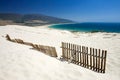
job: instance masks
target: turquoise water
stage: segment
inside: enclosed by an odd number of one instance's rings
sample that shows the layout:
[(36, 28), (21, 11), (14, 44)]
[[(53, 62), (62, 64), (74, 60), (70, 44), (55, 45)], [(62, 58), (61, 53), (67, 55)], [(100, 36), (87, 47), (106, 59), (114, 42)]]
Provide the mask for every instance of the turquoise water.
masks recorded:
[(120, 23), (77, 23), (75, 24), (61, 24), (49, 26), (51, 28), (59, 29), (64, 30), (74, 31), (85, 32), (113, 32), (120, 33)]

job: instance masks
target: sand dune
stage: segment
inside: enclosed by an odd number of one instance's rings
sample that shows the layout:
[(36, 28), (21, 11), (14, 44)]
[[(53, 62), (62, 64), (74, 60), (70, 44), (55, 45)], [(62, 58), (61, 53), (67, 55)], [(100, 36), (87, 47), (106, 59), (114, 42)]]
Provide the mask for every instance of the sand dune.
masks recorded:
[[(120, 34), (118, 33), (72, 33), (68, 31), (64, 31), (60, 30), (50, 29), (45, 26), (37, 27), (32, 27), (13, 25), (9, 25), (5, 26), (0, 26), (0, 80), (62, 80), (60, 79), (67, 80), (119, 80), (120, 78), (120, 62)], [(58, 60), (61, 55), (61, 50), (60, 45), (61, 47), (61, 42), (68, 42), (80, 45), (89, 46), (87, 47), (92, 47), (100, 49), (104, 49), (108, 51), (107, 57), (107, 61), (106, 72), (105, 74), (98, 73), (82, 67), (72, 64), (73, 63), (68, 64), (68, 62)], [(43, 45), (55, 46), (57, 50), (58, 55), (58, 59), (50, 57), (42, 53), (31, 49), (31, 47), (29, 46), (13, 43), (6, 40), (5, 37), (6, 34), (8, 34), (13, 38), (19, 38), (25, 41), (26, 41)]]

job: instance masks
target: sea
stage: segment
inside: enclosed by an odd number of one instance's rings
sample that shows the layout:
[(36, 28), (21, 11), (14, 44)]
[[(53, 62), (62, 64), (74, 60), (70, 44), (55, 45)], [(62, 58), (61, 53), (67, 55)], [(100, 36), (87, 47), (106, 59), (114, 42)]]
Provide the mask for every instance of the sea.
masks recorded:
[(116, 33), (120, 33), (120, 23), (103, 23), (99, 22), (101, 23), (94, 22), (96, 23), (91, 22), (93, 23), (80, 23), (66, 24), (56, 24), (48, 27), (56, 29), (65, 30), (76, 32), (107, 32), (110, 33), (108, 32)]

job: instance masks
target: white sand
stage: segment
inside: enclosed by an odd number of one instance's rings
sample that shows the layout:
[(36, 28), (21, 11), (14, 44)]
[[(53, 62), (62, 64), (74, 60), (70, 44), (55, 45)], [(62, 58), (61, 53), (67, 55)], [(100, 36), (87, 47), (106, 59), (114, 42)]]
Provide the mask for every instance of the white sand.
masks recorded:
[[(6, 26), (0, 26), (0, 80), (120, 80), (120, 34), (116, 33), (76, 33), (74, 34), (68, 31), (63, 31), (46, 28), (45, 26), (43, 27), (35, 27), (37, 28), (31, 27), (21, 26), (13, 25), (10, 25)], [(77, 65), (70, 63), (69, 65), (66, 61), (62, 62), (55, 58), (53, 58), (43, 54), (43, 53), (30, 49), (31, 47), (29, 46), (18, 44), (7, 41), (4, 37), (7, 33), (8, 34), (13, 38), (19, 38), (25, 41), (39, 44), (44, 45), (54, 46), (56, 47), (59, 58), (61, 55), (61, 48), (60, 48), (62, 40), (64, 42), (68, 42), (80, 45), (89, 46), (87, 47), (92, 47), (100, 49), (104, 49), (108, 51), (107, 57), (107, 61), (106, 72), (105, 74), (95, 72)]]

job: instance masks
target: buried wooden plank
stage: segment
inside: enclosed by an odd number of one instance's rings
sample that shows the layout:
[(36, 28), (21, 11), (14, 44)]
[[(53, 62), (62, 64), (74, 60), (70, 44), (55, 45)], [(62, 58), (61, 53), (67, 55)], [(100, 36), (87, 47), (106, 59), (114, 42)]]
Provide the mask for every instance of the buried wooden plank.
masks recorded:
[(50, 54), (49, 47), (49, 46), (46, 46), (45, 49), (46, 49), (45, 52), (48, 56)]
[(9, 35), (7, 33), (6, 38), (7, 40), (11, 41), (11, 39)]
[(50, 56), (54, 57), (57, 57), (57, 53), (55, 47), (51, 47), (52, 51), (51, 49), (52, 55)]
[(23, 44), (31, 46), (33, 46), (33, 43), (28, 42), (24, 42)]
[(23, 40), (19, 39), (15, 39), (16, 42), (19, 43), (23, 44)]

